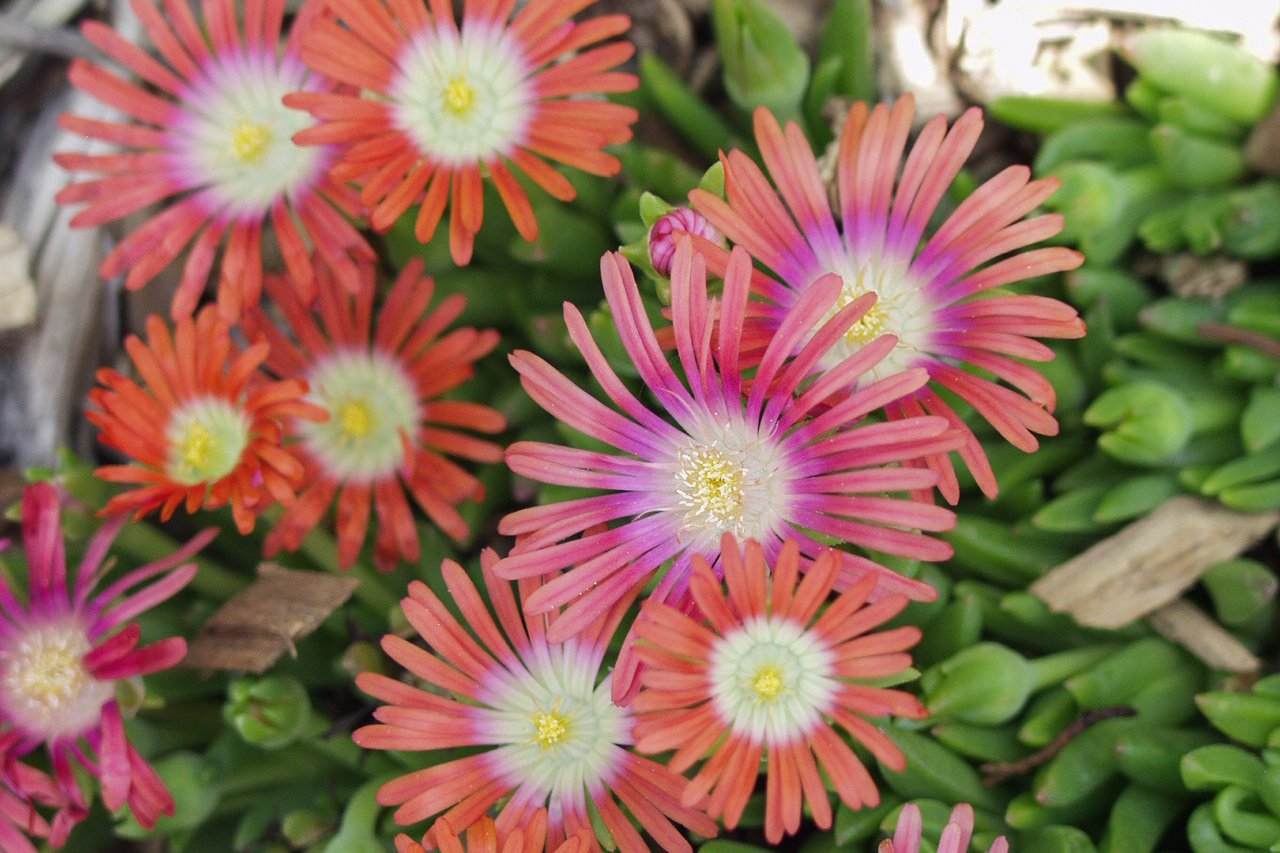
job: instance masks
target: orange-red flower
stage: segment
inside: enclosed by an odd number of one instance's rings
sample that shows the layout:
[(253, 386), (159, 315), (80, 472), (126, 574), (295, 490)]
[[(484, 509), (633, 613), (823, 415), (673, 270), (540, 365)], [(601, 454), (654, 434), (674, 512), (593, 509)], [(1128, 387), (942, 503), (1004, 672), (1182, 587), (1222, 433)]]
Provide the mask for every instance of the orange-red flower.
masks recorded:
[(322, 19), (303, 36), (302, 59), (315, 70), (372, 96), (312, 91), (288, 96), (284, 103), (310, 111), (320, 124), (296, 135), (298, 143), (344, 145), (343, 160), (330, 172), (336, 179), (360, 183), (374, 229), (384, 231), (415, 204), (419, 205), (415, 233), (423, 243), (432, 237), (451, 198), (450, 249), (456, 264), (468, 264), (483, 217), (482, 181), (487, 173), (523, 238), (534, 240), (538, 227), (530, 202), (509, 167), (514, 166), (557, 199), (570, 200), (576, 195), (571, 183), (545, 161), (555, 161), (598, 175), (614, 175), (621, 166), (603, 147), (629, 139), (637, 113), (629, 107), (578, 96), (635, 89), (636, 77), (612, 70), (632, 55), (633, 47), (625, 42), (598, 43), (625, 32), (631, 24), (625, 15), (603, 15), (578, 24), (569, 18), (596, 0), (532, 0), (513, 15), (516, 0), (467, 0), (461, 26), (455, 19), (450, 1), (440, 0), (328, 0), (336, 20)]
[(160, 201), (168, 206), (134, 231), (105, 258), (99, 270), (105, 278), (127, 274), (126, 286), (138, 289), (171, 264), (189, 243), (190, 247), (171, 312), (175, 319), (193, 312), (220, 254), (219, 305), (227, 319), (238, 319), (243, 305), (256, 304), (262, 287), (264, 233), (278, 245), (295, 286), (310, 282), (310, 245), (319, 261), (343, 269), (352, 269), (357, 258), (373, 259), (372, 251), (347, 218), (360, 212), (354, 192), (326, 176), (337, 152), (331, 146), (300, 149), (290, 137), (309, 123), (306, 115), (284, 107), (282, 97), (292, 91), (328, 91), (334, 84), (309, 71), (298, 58), (298, 35), (324, 4), (305, 4), (286, 39), (280, 39), (285, 3), (248, 2), (242, 22), (232, 0), (207, 0), (202, 5), (203, 29), (187, 0), (167, 0), (163, 15), (152, 0), (134, 0), (132, 5), (156, 48), (146, 52), (100, 22), (86, 21), (83, 34), (101, 50), (151, 88), (144, 88), (90, 62), (76, 61), (69, 72), (73, 85), (134, 119), (131, 123), (101, 121), (68, 114), (59, 119), (64, 129), (120, 148), (109, 153), (61, 153), (54, 158), (65, 168), (84, 177), (58, 194), (59, 204), (85, 204), (71, 224), (85, 227), (116, 221)]
[(886, 765), (901, 771), (906, 759), (887, 736), (863, 717), (889, 715), (924, 717), (927, 712), (910, 693), (867, 686), (863, 680), (899, 674), (912, 665), (907, 650), (920, 639), (919, 628), (907, 627), (868, 633), (899, 613), (908, 601), (900, 594), (867, 604), (876, 580), (868, 575), (825, 607), (840, 569), (836, 552), (824, 552), (800, 577), (800, 547), (791, 540), (781, 550), (771, 575), (761, 546), (752, 539), (743, 551), (727, 533), (720, 552), (726, 591), (705, 559), (695, 557), (691, 593), (709, 626), (668, 605), (647, 602), (636, 623), (642, 687), (632, 706), (637, 715), (636, 748), (649, 754), (674, 750), (669, 767), (683, 773), (706, 755), (707, 759), (683, 792), (686, 805), (706, 800), (709, 813), (735, 828), (760, 776), (761, 757), (767, 757), (765, 835), (774, 844), (800, 828), (802, 804), (807, 802), (820, 829), (831, 827), (832, 812), (819, 764), (844, 803), (855, 809), (879, 803), (875, 781), (833, 724), (837, 724)]
[(365, 540), (372, 507), (379, 519), (374, 558), (378, 568), (389, 572), (399, 560), (417, 561), (420, 547), (405, 489), (438, 527), (457, 540), (467, 535), (467, 527), (455, 505), (484, 495), (479, 480), (447, 457), (494, 463), (502, 460), (502, 447), (459, 430), (499, 433), (506, 427), (502, 415), (480, 403), (439, 399), (472, 377), (474, 362), (492, 350), (500, 338), (494, 330), (447, 329), (463, 310), (466, 298), (456, 294), (431, 307), (434, 285), (416, 258), (405, 266), (375, 320), (373, 270), (365, 267), (355, 288), (317, 267), (317, 310), (313, 312), (282, 279), (268, 277), (267, 288), (293, 334), (289, 336), (259, 308), (247, 313), (245, 325), (251, 337), (260, 336), (271, 344), (266, 368), (277, 376), (309, 383), (309, 400), (330, 415), (325, 423), (302, 421), (289, 426), (307, 471), (305, 489), (267, 536), (267, 553), (296, 549), (337, 498), (338, 561), (344, 569), (354, 563)]
[(395, 840), (397, 853), (425, 853), (426, 849), (440, 848), (441, 853), (589, 853), (593, 840), (588, 828), (582, 827), (561, 842), (548, 847), (546, 840), (549, 823), (547, 810), (539, 808), (523, 825), (500, 831), (492, 818), (486, 815), (462, 833), (447, 832), (445, 824), (437, 823), (420, 844), (404, 834), (398, 835)]
[(179, 319), (172, 335), (162, 319), (154, 315), (147, 319), (147, 343), (132, 335), (124, 343), (143, 385), (107, 367), (97, 373), (102, 387), (90, 391), (87, 418), (100, 429), (100, 441), (132, 458), (132, 464), (103, 466), (96, 474), (105, 480), (138, 486), (111, 499), (103, 513), (131, 512), (137, 518), (158, 508), (164, 521), (184, 502), (188, 512), (230, 504), (238, 529), (244, 534), (253, 530), (255, 514), (274, 500), (290, 503), (305, 471), (291, 449), (281, 446), (285, 418), (324, 419), (324, 411), (302, 399), (308, 387), (302, 379), (268, 382), (258, 371), (269, 350), (264, 342), (239, 353), (230, 338), (229, 325), (208, 305), (195, 316)]

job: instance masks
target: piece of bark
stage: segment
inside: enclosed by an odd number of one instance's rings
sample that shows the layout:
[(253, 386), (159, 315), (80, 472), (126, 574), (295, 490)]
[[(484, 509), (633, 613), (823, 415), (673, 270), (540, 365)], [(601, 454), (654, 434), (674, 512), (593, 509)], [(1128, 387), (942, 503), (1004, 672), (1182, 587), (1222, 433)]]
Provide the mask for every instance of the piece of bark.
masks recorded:
[(1153, 512), (1052, 570), (1029, 588), (1055, 611), (1068, 613), (1084, 626), (1112, 629), (1124, 626), (1175, 600), (1212, 565), (1238, 555), (1256, 543), (1280, 521), (1280, 512), (1244, 514), (1200, 498), (1183, 496), (1172, 498)]
[(347, 601), (360, 582), (355, 578), (315, 572), (292, 570), (270, 563), (259, 565), (257, 580), (225, 603), (210, 617), (190, 646), (183, 666), (195, 669), (220, 669), (261, 674), (287, 652), (294, 655), (294, 642), (312, 632), (335, 610)]
[(1245, 159), (1249, 166), (1256, 171), (1271, 175), (1280, 175), (1280, 105), (1278, 105), (1250, 132), (1243, 149)]
[(1147, 620), (1156, 631), (1169, 640), (1185, 647), (1204, 663), (1212, 668), (1240, 674), (1252, 674), (1260, 671), (1262, 662), (1213, 619), (1189, 602), (1181, 598), (1150, 613)]
[(23, 240), (12, 227), (0, 221), (0, 331), (26, 326), (34, 322), (36, 315), (36, 294), (35, 285), (29, 274), (30, 254)]

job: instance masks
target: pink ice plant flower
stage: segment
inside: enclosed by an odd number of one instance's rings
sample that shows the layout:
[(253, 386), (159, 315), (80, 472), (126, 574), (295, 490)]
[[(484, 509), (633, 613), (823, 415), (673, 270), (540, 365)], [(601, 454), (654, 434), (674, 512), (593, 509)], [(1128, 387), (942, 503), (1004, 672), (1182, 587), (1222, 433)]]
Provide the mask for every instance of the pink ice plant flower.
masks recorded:
[[(1028, 167), (1008, 166), (966, 198), (931, 237), (925, 235), (927, 225), (980, 137), (983, 121), (980, 109), (969, 109), (949, 128), (941, 115), (926, 124), (903, 164), (915, 103), (909, 94), (890, 106), (852, 106), (839, 140), (836, 181), (839, 200), (835, 214), (808, 139), (794, 122), (783, 129), (766, 109), (755, 113), (755, 136), (774, 188), (759, 167), (741, 150), (724, 154), (726, 200), (700, 189), (689, 194), (693, 207), (734, 244), (745, 247), (768, 271), (757, 271), (752, 289), (760, 297), (744, 335), (743, 350), (758, 353), (776, 334), (805, 293), (824, 275), (835, 273), (842, 279), (839, 307), (874, 291), (879, 299), (828, 353), (822, 365), (827, 368), (889, 333), (897, 343), (861, 381), (888, 376), (910, 368), (926, 369), (931, 382), (888, 406), (892, 419), (928, 413), (946, 418), (966, 436), (958, 454), (986, 495), (995, 496), (998, 484), (980, 443), (940, 392), (951, 393), (970, 406), (1012, 444), (1029, 453), (1038, 447), (1037, 435), (1056, 435), (1054, 388), (1027, 361), (1050, 361), (1054, 353), (1036, 338), (1079, 338), (1086, 330), (1074, 308), (1053, 298), (997, 291), (1007, 285), (1080, 266), (1083, 256), (1065, 247), (1024, 248), (1058, 234), (1063, 224), (1060, 214), (1027, 217), (1058, 188), (1058, 179), (1031, 180)], [(925, 460), (940, 475), (939, 490), (953, 504), (958, 498), (958, 482), (948, 453), (935, 453)], [(710, 241), (694, 240), (717, 274), (729, 262), (726, 250)]]
[[(151, 828), (159, 816), (173, 814), (174, 802), (158, 775), (128, 741), (116, 695), (118, 683), (169, 668), (186, 656), (186, 641), (176, 637), (139, 647), (140, 628), (133, 618), (185, 588), (196, 572), (195, 563), (184, 563), (212, 539), (216, 531), (207, 529), (169, 556), (129, 572), (98, 590), (110, 566), (106, 552), (125, 521), (121, 515), (109, 519), (89, 541), (73, 582), (68, 578), (57, 489), (47, 483), (27, 486), (22, 499), (22, 528), (28, 571), (28, 594), (24, 603), (7, 584), (0, 584), (0, 769), (0, 782), (30, 802), (58, 806), (50, 839), (60, 846), (72, 826), (87, 814), (89, 806), (72, 767), (77, 764), (100, 782), (104, 806), (113, 811), (127, 804), (140, 824)], [(42, 746), (47, 751), (54, 775), (52, 781), (30, 770), (19, 760)]]
[[(920, 853), (922, 838), (922, 819), (918, 807), (911, 802), (901, 809), (893, 838), (882, 841), (877, 853)], [(970, 848), (970, 841), (974, 826), (974, 814), (971, 806), (962, 802), (955, 807), (937, 845), (937, 853), (967, 853)], [(1009, 853), (1008, 841), (1002, 836), (995, 840), (987, 853)]]
[[(385, 704), (374, 712), (378, 723), (357, 729), (352, 738), (363, 748), (405, 751), (428, 751), (483, 747), (465, 757), (427, 761), (424, 768), (383, 784), (376, 797), (382, 806), (398, 806), (393, 819), (403, 827), (437, 816), (423, 844), (457, 850), (456, 837), (486, 820), (489, 810), (497, 806), (495, 833), (509, 839), (515, 830), (532, 828), (546, 809), (546, 850), (554, 851), (576, 835), (595, 853), (604, 848), (640, 853), (650, 849), (620, 803), (661, 849), (672, 852), (693, 850), (675, 823), (709, 838), (717, 827), (698, 807), (681, 804), (682, 780), (664, 766), (631, 752), (635, 715), (610, 701), (610, 676), (600, 670), (617, 627), (635, 599), (636, 590), (618, 600), (570, 641), (552, 645), (546, 636), (560, 618), (555, 614), (531, 615), (519, 605), (541, 586), (538, 578), (513, 586), (491, 573), (497, 554), (486, 550), (480, 559), (489, 606), (461, 566), (447, 559), (440, 569), (461, 620), (422, 582), (412, 581), (401, 607), (407, 620), (431, 651), (390, 633), (381, 641), (385, 652), (417, 679), (416, 686), (375, 673), (360, 673), (356, 685)], [(414, 849), (407, 837), (399, 849)]]
[(152, 89), (81, 59), (71, 65), (70, 80), (78, 88), (125, 114), (132, 122), (106, 122), (68, 114), (59, 118), (63, 129), (122, 149), (111, 153), (58, 153), (56, 161), (71, 172), (92, 177), (72, 183), (58, 195), (59, 204), (85, 204), (71, 225), (89, 227), (116, 221), (161, 201), (168, 205), (118, 244), (99, 267), (102, 277), (125, 275), (128, 288), (140, 288), (168, 266), (190, 245), (171, 313), (175, 320), (192, 312), (221, 253), (219, 307), (227, 320), (238, 320), (242, 307), (256, 304), (262, 288), (264, 234), (278, 246), (291, 279), (306, 301), (313, 297), (310, 251), (350, 280), (357, 257), (372, 261), (373, 252), (348, 219), (362, 212), (356, 193), (327, 176), (337, 155), (334, 146), (298, 147), (291, 137), (312, 124), (308, 115), (283, 106), (286, 93), (331, 91), (335, 84), (308, 69), (299, 58), (299, 38), (325, 4), (305, 3), (286, 39), (281, 37), (286, 0), (257, 0), (246, 5), (226, 0), (206, 0), (199, 21), (188, 0), (166, 0), (163, 13), (152, 0), (133, 0), (132, 5), (155, 47), (151, 52), (136, 46), (99, 21), (87, 21), (82, 28), (87, 39)]
[[(913, 417), (889, 423), (863, 424), (864, 418), (925, 385), (927, 372), (916, 367), (864, 384), (852, 395), (845, 391), (891, 353), (897, 340), (888, 335), (839, 360), (819, 381), (809, 382), (813, 370), (872, 307), (876, 297), (870, 294), (832, 313), (842, 284), (837, 276), (823, 276), (801, 296), (766, 348), (754, 373), (747, 373), (741, 351), (752, 265), (745, 249), (735, 249), (726, 269), (723, 296), (715, 300), (708, 294), (703, 260), (685, 238), (676, 252), (671, 275), (675, 351), (684, 379), (668, 362), (648, 317), (630, 268), (619, 254), (606, 255), (601, 264), (605, 291), (621, 341), (642, 382), (667, 416), (660, 416), (629, 391), (610, 366), (576, 306), (564, 306), (569, 334), (614, 409), (602, 403), (533, 353), (519, 352), (510, 357), (528, 393), (553, 416), (618, 453), (523, 441), (508, 448), (507, 463), (518, 474), (546, 483), (600, 490), (606, 493), (519, 510), (500, 521), (500, 532), (518, 537), (516, 548), (494, 568), (499, 576), (512, 579), (545, 576), (551, 579), (524, 601), (532, 614), (567, 608), (548, 633), (554, 643), (574, 635), (670, 562), (650, 597), (688, 612), (692, 559), (698, 555), (717, 566), (722, 534), (759, 541), (772, 561), (787, 538), (796, 539), (807, 561), (825, 550), (820, 538), (914, 559), (943, 560), (953, 552), (948, 544), (918, 532), (948, 530), (955, 521), (950, 510), (886, 494), (932, 488), (938, 479), (932, 470), (898, 465), (955, 449), (960, 439), (942, 417)], [(921, 601), (935, 597), (932, 587), (897, 574), (866, 557), (842, 551), (838, 585), (843, 590), (868, 573), (877, 576), (876, 597), (899, 592)], [(637, 687), (629, 637), (615, 677), (615, 698), (622, 702)]]

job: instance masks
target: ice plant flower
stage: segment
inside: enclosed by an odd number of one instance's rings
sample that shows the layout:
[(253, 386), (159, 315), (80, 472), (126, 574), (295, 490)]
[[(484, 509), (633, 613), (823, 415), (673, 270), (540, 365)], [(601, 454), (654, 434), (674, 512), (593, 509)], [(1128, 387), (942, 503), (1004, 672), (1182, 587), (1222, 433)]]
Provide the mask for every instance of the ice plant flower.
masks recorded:
[(648, 237), (650, 262), (657, 273), (663, 276), (669, 276), (676, 249), (677, 241), (681, 234), (691, 234), (699, 236), (717, 245), (723, 245), (723, 237), (710, 224), (704, 216), (688, 208), (677, 208), (659, 218), (650, 229)]
[(440, 849), (441, 853), (585, 853), (592, 849), (593, 836), (582, 826), (573, 835), (554, 847), (548, 848), (545, 843), (549, 819), (545, 809), (537, 809), (529, 820), (527, 825), (515, 827), (500, 835), (492, 818), (486, 815), (466, 829), (465, 835), (448, 832), (442, 824), (419, 843), (403, 834), (398, 835), (395, 840), (397, 853), (425, 853), (425, 849)]
[(278, 377), (309, 383), (308, 400), (328, 414), (327, 422), (296, 421), (289, 430), (301, 440), (296, 448), (306, 469), (304, 489), (267, 536), (267, 553), (297, 549), (336, 499), (339, 564), (346, 569), (356, 560), (367, 534), (372, 507), (379, 519), (374, 558), (379, 568), (389, 572), (398, 560), (417, 561), (420, 547), (405, 489), (435, 524), (457, 540), (465, 536), (468, 528), (455, 507), (461, 500), (482, 498), (482, 484), (448, 456), (483, 462), (500, 462), (503, 448), (458, 430), (498, 433), (506, 427), (502, 415), (480, 403), (439, 399), (473, 376), (473, 363), (492, 350), (500, 338), (495, 331), (463, 328), (445, 332), (466, 305), (461, 294), (447, 298), (432, 310), (433, 280), (423, 277), (420, 259), (406, 264), (374, 321), (373, 269), (361, 271), (362, 282), (354, 289), (318, 266), (316, 312), (279, 278), (268, 277), (268, 290), (287, 325), (279, 328), (258, 308), (246, 314), (245, 331), (270, 343), (266, 369)]
[(127, 123), (98, 121), (68, 114), (59, 119), (63, 129), (119, 147), (119, 152), (102, 154), (60, 153), (54, 159), (67, 170), (90, 177), (70, 185), (57, 196), (62, 205), (86, 204), (71, 225), (88, 227), (116, 221), (162, 201), (168, 206), (127, 237), (104, 259), (99, 272), (104, 278), (125, 274), (128, 288), (139, 288), (172, 263), (189, 243), (181, 284), (171, 307), (174, 320), (192, 312), (221, 254), (218, 300), (225, 317), (237, 320), (242, 306), (256, 304), (262, 284), (264, 231), (269, 230), (297, 287), (308, 285), (312, 247), (323, 262), (348, 271), (355, 258), (372, 258), (372, 251), (346, 218), (361, 212), (354, 192), (327, 177), (336, 153), (332, 146), (299, 148), (290, 137), (310, 124), (309, 116), (282, 105), (286, 93), (330, 91), (334, 84), (307, 69), (298, 58), (298, 37), (324, 4), (304, 4), (286, 41), (280, 40), (285, 4), (279, 0), (241, 4), (226, 0), (203, 2), (203, 27), (186, 0), (166, 0), (163, 14), (152, 0), (134, 0), (133, 7), (156, 48), (146, 52), (100, 22), (86, 21), (82, 32), (92, 43), (151, 89), (81, 59), (71, 64), (70, 79), (76, 87), (134, 119)]
[[(140, 824), (151, 828), (161, 814), (173, 814), (174, 802), (157, 774), (128, 741), (116, 697), (117, 683), (169, 668), (183, 658), (187, 648), (183, 638), (170, 638), (139, 647), (140, 628), (132, 618), (179, 592), (193, 577), (197, 566), (186, 562), (213, 537), (215, 530), (205, 530), (170, 556), (128, 572), (99, 590), (109, 565), (106, 552), (125, 521), (122, 517), (112, 518), (91, 538), (74, 578), (68, 578), (57, 490), (46, 482), (27, 486), (22, 499), (22, 527), (28, 573), (25, 601), (8, 583), (0, 583), (0, 757), (0, 779), (12, 790), (39, 802), (62, 801), (50, 839), (60, 845), (73, 824), (86, 816), (89, 805), (77, 779), (75, 764), (100, 782), (103, 802), (110, 811), (128, 805)], [(42, 747), (47, 752), (56, 792), (49, 792), (49, 778), (32, 771), (18, 760)], [(22, 850), (5, 842), (4, 850)]]
[(554, 850), (577, 832), (587, 834), (591, 851), (615, 847), (626, 853), (650, 849), (619, 806), (619, 801), (664, 851), (692, 850), (673, 821), (705, 836), (715, 835), (716, 825), (697, 809), (679, 803), (680, 779), (662, 766), (629, 750), (634, 722), (631, 712), (611, 702), (608, 674), (601, 678), (601, 665), (609, 642), (636, 595), (624, 596), (572, 640), (551, 645), (546, 636), (557, 616), (521, 614), (520, 602), (539, 587), (539, 581), (524, 581), (515, 589), (492, 574), (496, 554), (486, 550), (480, 560), (493, 616), (463, 568), (447, 559), (441, 568), (445, 583), (463, 621), (459, 621), (424, 583), (413, 581), (402, 604), (405, 617), (432, 652), (392, 634), (383, 638), (383, 650), (428, 688), (423, 689), (374, 673), (361, 673), (357, 686), (386, 704), (373, 713), (379, 723), (358, 729), (352, 737), (363, 748), (411, 751), (488, 747), (467, 757), (436, 763), (385, 784), (378, 792), (378, 803), (399, 807), (393, 816), (399, 825), (409, 825), (439, 815), (428, 838), (461, 834), (502, 800), (495, 828), (500, 837), (530, 826), (539, 808), (548, 810), (547, 850)]
[(237, 527), (244, 534), (254, 529), (255, 514), (275, 500), (291, 503), (305, 470), (292, 449), (281, 445), (286, 418), (325, 419), (326, 413), (303, 399), (308, 387), (302, 379), (267, 382), (259, 370), (268, 353), (268, 345), (260, 342), (239, 353), (230, 339), (230, 328), (211, 305), (193, 317), (180, 318), (172, 335), (162, 318), (153, 315), (147, 319), (147, 344), (132, 334), (124, 343), (144, 385), (106, 367), (98, 372), (100, 387), (90, 391), (86, 418), (100, 429), (99, 441), (133, 459), (131, 464), (103, 466), (95, 473), (104, 480), (138, 486), (110, 499), (104, 513), (133, 513), (136, 519), (158, 508), (164, 521), (184, 502), (188, 512), (230, 504)]
[[(17, 744), (19, 736), (14, 730), (0, 736), (0, 848), (8, 853), (38, 853), (34, 840), (48, 839), (54, 847), (60, 847), (82, 814), (74, 813), (52, 777), (7, 755)], [(53, 827), (34, 807), (38, 805), (58, 810)]]
[[(667, 561), (671, 564), (650, 596), (683, 608), (694, 554), (716, 563), (723, 533), (759, 540), (772, 560), (788, 537), (798, 540), (807, 558), (819, 555), (818, 536), (915, 559), (942, 560), (951, 554), (950, 546), (917, 531), (947, 530), (955, 521), (950, 510), (884, 494), (933, 487), (937, 475), (925, 469), (892, 466), (955, 448), (959, 439), (942, 417), (916, 417), (891, 423), (861, 424), (866, 415), (921, 387), (928, 378), (923, 368), (908, 369), (845, 394), (846, 387), (876, 367), (897, 343), (890, 335), (839, 361), (819, 382), (807, 383), (814, 367), (875, 303), (871, 294), (831, 314), (842, 284), (836, 276), (825, 276), (806, 291), (766, 349), (756, 371), (747, 375), (741, 358), (742, 324), (747, 311), (751, 261), (745, 250), (735, 249), (727, 268), (722, 299), (709, 298), (703, 261), (683, 239), (671, 269), (673, 333), (683, 381), (665, 359), (629, 267), (619, 254), (602, 260), (605, 293), (624, 348), (650, 393), (668, 413), (669, 421), (645, 406), (616, 376), (574, 305), (564, 306), (569, 334), (615, 409), (594, 398), (539, 357), (517, 351), (511, 360), (533, 400), (571, 427), (620, 451), (612, 454), (525, 440), (509, 447), (506, 461), (516, 473), (544, 482), (607, 492), (516, 511), (500, 521), (500, 532), (519, 537), (516, 548), (495, 567), (500, 577), (519, 578), (558, 574), (524, 601), (533, 614), (568, 606), (549, 632), (553, 641), (563, 640), (592, 622), (630, 590), (645, 583)], [(863, 555), (843, 554), (839, 574), (842, 588), (871, 573), (880, 583), (876, 593), (905, 592), (917, 600), (935, 597), (932, 587), (896, 574)], [(628, 642), (619, 661), (615, 698), (622, 699), (636, 686)]]
[(636, 623), (642, 687), (632, 706), (637, 714), (636, 747), (647, 754), (674, 751), (668, 765), (681, 774), (704, 757), (708, 758), (683, 791), (685, 805), (708, 799), (708, 813), (735, 828), (756, 785), (762, 758), (767, 758), (765, 834), (772, 845), (800, 829), (802, 806), (806, 801), (819, 828), (831, 827), (832, 813), (819, 764), (844, 804), (854, 809), (878, 805), (879, 797), (873, 778), (832, 724), (837, 724), (887, 766), (902, 771), (906, 759), (887, 736), (864, 718), (891, 714), (918, 719), (928, 714), (919, 701), (906, 692), (868, 686), (861, 681), (895, 675), (911, 668), (909, 648), (919, 642), (920, 629), (910, 626), (870, 633), (905, 608), (907, 597), (898, 594), (868, 604), (876, 580), (868, 575), (827, 605), (841, 567), (838, 553), (829, 550), (817, 558), (800, 579), (800, 549), (793, 540), (782, 547), (770, 571), (761, 544), (749, 540), (743, 549), (727, 533), (720, 553), (724, 587), (706, 560), (695, 557), (691, 593), (707, 624), (658, 602), (646, 602)]
[[(783, 130), (767, 110), (756, 111), (755, 136), (776, 191), (754, 161), (739, 150), (723, 155), (727, 201), (700, 189), (690, 193), (691, 204), (734, 243), (744, 247), (769, 271), (758, 273), (752, 287), (762, 299), (745, 347), (759, 347), (779, 329), (804, 293), (824, 274), (837, 273), (843, 281), (840, 306), (874, 291), (878, 301), (826, 357), (827, 368), (885, 334), (895, 334), (898, 344), (867, 377), (883, 377), (912, 367), (928, 370), (930, 385), (889, 406), (891, 418), (927, 413), (948, 418), (966, 437), (958, 453), (986, 495), (995, 496), (998, 486), (979, 441), (937, 392), (943, 388), (968, 404), (1009, 442), (1030, 453), (1038, 446), (1035, 434), (1056, 435), (1054, 388), (1039, 372), (1022, 361), (1047, 361), (1054, 353), (1036, 338), (1077, 338), (1085, 333), (1075, 309), (1057, 300), (1037, 295), (998, 294), (992, 289), (1081, 265), (1082, 255), (1062, 246), (1019, 251), (1060, 232), (1063, 220), (1056, 214), (1022, 219), (1057, 189), (1057, 179), (1030, 180), (1030, 169), (1012, 165), (974, 191), (931, 237), (925, 238), (926, 225), (976, 143), (982, 128), (982, 112), (975, 107), (961, 116), (949, 130), (941, 115), (928, 123), (900, 167), (914, 111), (913, 98), (904, 95), (893, 106), (854, 104), (838, 141), (838, 225), (808, 140), (793, 122)], [(940, 475), (939, 490), (953, 504), (959, 497), (954, 469), (947, 454), (933, 454), (926, 461)], [(726, 250), (710, 242), (695, 240), (717, 273), (729, 262)]]
[[(882, 841), (877, 853), (921, 853), (922, 823), (920, 811), (914, 803), (908, 803), (901, 809), (893, 838)], [(962, 802), (955, 807), (937, 845), (937, 853), (968, 853), (974, 824), (974, 814), (971, 806)], [(996, 839), (987, 853), (1009, 853), (1008, 841), (1002, 836)]]
[(298, 143), (342, 145), (342, 161), (331, 170), (335, 179), (358, 182), (375, 230), (384, 231), (417, 204), (415, 235), (424, 243), (430, 240), (450, 204), (449, 245), (456, 264), (467, 265), (483, 218), (482, 179), (490, 178), (520, 234), (528, 241), (537, 238), (537, 223), (530, 201), (511, 170), (515, 167), (555, 198), (569, 201), (576, 193), (570, 182), (545, 161), (562, 163), (598, 175), (615, 175), (621, 164), (602, 148), (629, 139), (637, 113), (629, 107), (580, 96), (634, 90), (636, 76), (612, 70), (631, 56), (634, 48), (627, 42), (598, 43), (625, 32), (631, 24), (625, 15), (603, 15), (578, 24), (569, 18), (596, 0), (532, 0), (513, 15), (515, 0), (466, 0), (461, 25), (455, 20), (451, 2), (437, 0), (329, 0), (335, 20), (321, 20), (303, 37), (302, 58), (315, 70), (365, 93), (309, 92), (286, 97), (286, 104), (311, 111), (319, 125), (296, 135)]

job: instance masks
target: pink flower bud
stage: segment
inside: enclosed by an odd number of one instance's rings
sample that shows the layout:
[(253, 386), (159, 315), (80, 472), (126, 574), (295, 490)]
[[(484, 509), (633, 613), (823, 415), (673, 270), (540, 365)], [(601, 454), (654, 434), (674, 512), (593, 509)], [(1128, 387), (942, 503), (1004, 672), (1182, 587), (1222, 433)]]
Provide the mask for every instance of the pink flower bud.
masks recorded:
[(676, 248), (676, 237), (680, 234), (690, 234), (699, 236), (718, 244), (723, 244), (723, 235), (702, 215), (688, 208), (677, 208), (656, 221), (652, 227), (649, 236), (649, 247), (651, 263), (658, 274), (665, 276), (669, 275)]

